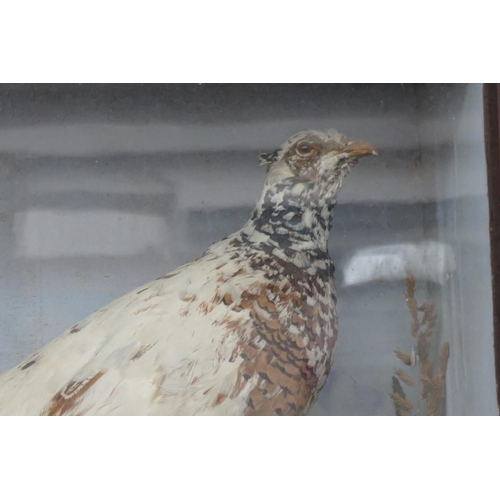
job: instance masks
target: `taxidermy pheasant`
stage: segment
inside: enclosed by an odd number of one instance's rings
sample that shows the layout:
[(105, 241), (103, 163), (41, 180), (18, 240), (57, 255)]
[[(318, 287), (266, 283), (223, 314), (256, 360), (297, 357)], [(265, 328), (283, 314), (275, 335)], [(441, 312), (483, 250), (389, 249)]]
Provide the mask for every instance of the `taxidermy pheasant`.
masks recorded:
[(73, 326), (49, 344), (0, 377), (0, 414), (9, 415), (299, 415), (307, 413), (325, 382), (330, 370), (337, 336), (336, 293), (334, 285), (334, 266), (328, 254), (327, 243), (338, 191), (344, 178), (358, 158), (376, 153), (373, 146), (365, 142), (349, 140), (335, 131), (321, 132), (308, 130), (297, 133), (271, 154), (261, 155), (261, 163), (267, 165), (267, 176), (262, 195), (248, 221), (240, 230), (214, 244), (199, 258), (119, 298)]

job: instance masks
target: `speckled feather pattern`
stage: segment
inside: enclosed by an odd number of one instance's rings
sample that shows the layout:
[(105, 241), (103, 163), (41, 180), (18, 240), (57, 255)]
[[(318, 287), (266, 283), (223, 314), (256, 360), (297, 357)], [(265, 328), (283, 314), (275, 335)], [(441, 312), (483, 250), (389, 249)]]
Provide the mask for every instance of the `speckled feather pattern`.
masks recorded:
[(334, 266), (327, 252), (327, 242), (336, 195), (344, 177), (358, 156), (370, 154), (345, 152), (348, 141), (335, 132), (304, 131), (293, 136), (279, 149), (261, 160), (269, 164), (266, 182), (261, 198), (246, 225), (240, 230), (211, 246), (200, 258), (124, 295), (73, 326), (49, 344), (0, 377), (0, 415), (299, 415), (307, 413), (327, 379), (332, 363), (337, 334), (336, 294), (334, 283)]

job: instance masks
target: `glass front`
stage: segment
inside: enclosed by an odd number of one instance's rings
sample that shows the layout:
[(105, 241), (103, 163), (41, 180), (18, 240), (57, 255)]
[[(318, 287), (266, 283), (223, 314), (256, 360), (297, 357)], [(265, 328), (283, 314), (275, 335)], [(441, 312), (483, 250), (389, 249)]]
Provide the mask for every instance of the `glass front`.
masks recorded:
[(0, 371), (8, 370), (82, 319), (119, 296), (200, 256), (211, 244), (244, 226), (264, 186), (266, 166), (259, 166), (258, 154), (273, 152), (291, 135), (303, 129), (330, 130), (374, 143), (380, 154), (360, 159), (339, 192), (328, 248), (336, 268), (338, 339), (331, 374), (309, 414), (316, 415), (497, 415), (493, 356), (492, 305), (487, 194), (481, 85), (0, 85), (0, 326)]

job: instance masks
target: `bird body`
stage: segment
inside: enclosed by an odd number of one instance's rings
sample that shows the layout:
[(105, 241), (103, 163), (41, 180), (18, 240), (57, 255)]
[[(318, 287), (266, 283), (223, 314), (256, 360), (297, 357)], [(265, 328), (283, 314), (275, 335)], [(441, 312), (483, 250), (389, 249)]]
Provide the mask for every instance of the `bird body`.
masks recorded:
[[(298, 415), (307, 413), (325, 382), (331, 367), (337, 335), (336, 295), (334, 283), (334, 267), (327, 251), (327, 242), (336, 195), (344, 176), (357, 158), (375, 152), (368, 143), (348, 142), (341, 134), (304, 131), (291, 137), (279, 150), (260, 159), (269, 166), (263, 194), (248, 222), (238, 231), (211, 246), (201, 257), (122, 296), (70, 328), (59, 337), (12, 369), (0, 376), (0, 415)], [(311, 146), (313, 153), (296, 154), (301, 144)]]

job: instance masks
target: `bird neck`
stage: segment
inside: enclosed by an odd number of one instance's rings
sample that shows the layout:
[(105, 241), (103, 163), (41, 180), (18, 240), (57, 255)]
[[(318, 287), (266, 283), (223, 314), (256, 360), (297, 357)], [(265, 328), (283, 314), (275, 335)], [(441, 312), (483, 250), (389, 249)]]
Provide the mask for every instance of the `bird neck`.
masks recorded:
[(311, 204), (295, 204), (290, 200), (285, 200), (281, 203), (270, 204), (264, 195), (255, 208), (246, 226), (258, 234), (257, 239), (264, 239), (274, 246), (295, 251), (320, 250), (326, 253), (329, 233), (332, 226), (333, 211), (335, 204), (333, 200), (320, 206)]

